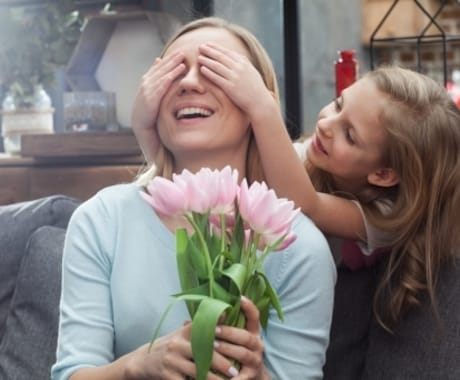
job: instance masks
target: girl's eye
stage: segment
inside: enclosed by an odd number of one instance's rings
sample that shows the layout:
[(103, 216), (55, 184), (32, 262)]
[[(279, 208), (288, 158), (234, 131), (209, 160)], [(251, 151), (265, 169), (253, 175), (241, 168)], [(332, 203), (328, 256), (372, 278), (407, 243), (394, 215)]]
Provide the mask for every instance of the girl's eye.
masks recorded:
[(335, 98), (334, 101), (335, 110), (338, 112), (340, 112), (342, 109), (342, 98)]
[(350, 132), (350, 130), (348, 127), (345, 131), (345, 136), (347, 141), (352, 145), (356, 144), (355, 143), (355, 142)]
[(334, 100), (335, 110), (338, 112), (340, 112), (342, 108), (342, 106), (341, 102), (339, 98), (335, 98)]

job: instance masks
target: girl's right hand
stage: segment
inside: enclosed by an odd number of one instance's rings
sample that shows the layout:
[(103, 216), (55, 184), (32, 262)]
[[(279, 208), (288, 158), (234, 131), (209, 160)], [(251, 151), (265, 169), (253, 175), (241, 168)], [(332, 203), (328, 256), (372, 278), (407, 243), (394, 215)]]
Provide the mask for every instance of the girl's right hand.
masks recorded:
[(158, 149), (159, 144), (159, 140), (156, 128), (156, 121), (161, 101), (171, 84), (185, 69), (183, 53), (178, 52), (161, 58), (157, 58), (153, 64), (143, 76), (133, 105), (132, 116), (132, 127), (141, 148), (148, 162), (152, 162)]

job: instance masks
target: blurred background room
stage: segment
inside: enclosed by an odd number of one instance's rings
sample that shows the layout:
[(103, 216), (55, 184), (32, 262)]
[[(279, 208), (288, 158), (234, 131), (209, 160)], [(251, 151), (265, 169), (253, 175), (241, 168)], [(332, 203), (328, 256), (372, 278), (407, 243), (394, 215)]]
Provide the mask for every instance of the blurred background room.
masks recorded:
[(460, 82), (460, 0), (120, 0), (111, 2), (95, 0), (0, 0), (0, 95), (2, 104), (0, 150), (0, 204), (36, 198), (58, 192), (84, 200), (100, 188), (116, 182), (132, 180), (142, 166), (143, 159), (130, 128), (130, 113), (136, 89), (142, 75), (160, 52), (165, 41), (181, 24), (198, 17), (216, 15), (238, 23), (253, 31), (266, 48), (275, 66), (281, 90), (283, 110), (287, 127), (293, 139), (312, 130), (320, 107), (336, 97), (335, 63), (343, 50), (354, 51), (358, 77), (375, 66), (386, 63), (400, 64), (432, 76), (456, 97), (455, 81)]

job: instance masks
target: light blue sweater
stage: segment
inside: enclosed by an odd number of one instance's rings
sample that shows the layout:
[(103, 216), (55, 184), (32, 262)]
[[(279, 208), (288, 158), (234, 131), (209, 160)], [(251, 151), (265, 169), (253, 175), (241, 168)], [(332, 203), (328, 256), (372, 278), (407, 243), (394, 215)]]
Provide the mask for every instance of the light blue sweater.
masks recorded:
[[(67, 379), (78, 368), (104, 365), (150, 341), (153, 331), (173, 294), (180, 290), (175, 257), (175, 237), (163, 224), (154, 212), (139, 195), (139, 188), (134, 183), (106, 188), (80, 206), (73, 215), (69, 224), (64, 250), (62, 292), (57, 360), (52, 369), (52, 380)], [(331, 322), (336, 269), (325, 238), (309, 219), (299, 214), (293, 225), (298, 239), (284, 251), (271, 253), (265, 262), (265, 272), (278, 293), (285, 316), (285, 322), (279, 321), (275, 312), (271, 311), (267, 330), (263, 333), (266, 365), (273, 378), (282, 380), (321, 379)], [(171, 311), (162, 327), (161, 335), (176, 329), (189, 319), (185, 304), (178, 303)]]

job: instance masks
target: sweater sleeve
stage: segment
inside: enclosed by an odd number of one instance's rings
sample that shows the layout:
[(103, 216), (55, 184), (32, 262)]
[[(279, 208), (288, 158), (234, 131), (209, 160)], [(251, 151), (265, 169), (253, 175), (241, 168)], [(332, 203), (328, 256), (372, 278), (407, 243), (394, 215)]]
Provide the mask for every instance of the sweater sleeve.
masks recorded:
[(64, 248), (59, 332), (58, 339), (57, 361), (52, 368), (51, 379), (56, 380), (67, 379), (78, 368), (105, 364), (113, 361), (113, 339), (114, 335), (112, 318), (110, 286), (111, 259), (108, 252), (112, 252), (112, 243), (109, 237), (111, 224), (107, 213), (99, 199), (95, 197), (81, 205), (74, 213), (69, 223)]
[(334, 292), (336, 277), (336, 267), (334, 262), (325, 237), (310, 220), (303, 215), (299, 215), (295, 222), (294, 229), (297, 235), (296, 241), (284, 251), (271, 253), (267, 260), (265, 269), (267, 275), (278, 294), (284, 314), (284, 321), (279, 320), (275, 311), (271, 309), (267, 328), (263, 335), (267, 367), (273, 378), (281, 380), (323, 379), (322, 369), (325, 362), (326, 351), (329, 341), (329, 334), (332, 317)]
[(307, 150), (311, 142), (311, 138), (309, 136), (309, 138), (302, 140), (295, 141), (293, 144), (294, 148), (302, 162), (305, 162), (307, 158)]

